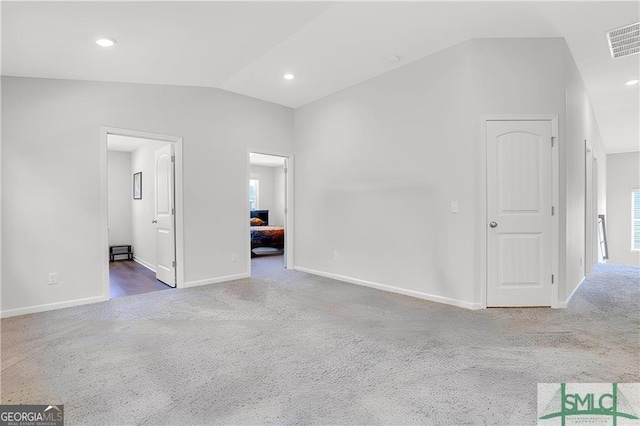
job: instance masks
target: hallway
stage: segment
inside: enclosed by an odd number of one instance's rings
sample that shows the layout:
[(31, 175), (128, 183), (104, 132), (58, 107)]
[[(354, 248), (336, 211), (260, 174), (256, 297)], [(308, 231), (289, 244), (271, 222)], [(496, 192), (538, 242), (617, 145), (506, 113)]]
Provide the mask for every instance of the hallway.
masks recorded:
[(154, 272), (134, 261), (126, 260), (118, 260), (109, 263), (109, 295), (111, 299), (119, 297), (171, 289), (172, 288), (157, 280)]

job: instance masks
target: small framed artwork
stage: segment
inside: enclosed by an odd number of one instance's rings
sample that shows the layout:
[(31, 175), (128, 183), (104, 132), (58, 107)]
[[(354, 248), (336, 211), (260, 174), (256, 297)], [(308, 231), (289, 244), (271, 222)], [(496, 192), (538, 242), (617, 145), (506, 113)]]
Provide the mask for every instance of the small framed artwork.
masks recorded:
[(138, 172), (134, 174), (133, 175), (133, 199), (142, 199), (142, 172)]

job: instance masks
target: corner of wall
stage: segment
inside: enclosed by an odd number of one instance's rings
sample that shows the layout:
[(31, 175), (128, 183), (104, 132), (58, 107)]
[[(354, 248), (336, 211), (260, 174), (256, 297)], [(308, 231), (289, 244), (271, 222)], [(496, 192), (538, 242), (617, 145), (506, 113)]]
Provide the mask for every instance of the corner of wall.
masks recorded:
[[(592, 106), (581, 75), (567, 42), (563, 38), (562, 49), (563, 58), (564, 98), (563, 119), (561, 123), (561, 134), (564, 144), (561, 140), (560, 161), (561, 168), (560, 191), (561, 236), (560, 275), (564, 281), (564, 291), (559, 291), (559, 298), (570, 298), (579, 286), (591, 266), (593, 250), (596, 238), (592, 229), (603, 204), (598, 199), (596, 212), (592, 212), (592, 197), (606, 197), (606, 177), (604, 171), (606, 167), (606, 153)], [(594, 157), (598, 158), (597, 191), (592, 190), (592, 176), (586, 176), (592, 173), (592, 161), (586, 161)]]

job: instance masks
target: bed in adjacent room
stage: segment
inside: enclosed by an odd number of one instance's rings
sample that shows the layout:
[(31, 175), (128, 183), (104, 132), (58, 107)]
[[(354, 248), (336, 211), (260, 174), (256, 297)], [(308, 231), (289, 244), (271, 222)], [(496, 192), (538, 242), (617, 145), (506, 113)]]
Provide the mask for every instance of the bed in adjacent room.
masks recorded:
[[(250, 225), (251, 245), (251, 257), (261, 254), (272, 254), (278, 252), (282, 252), (284, 248), (284, 227), (280, 226), (270, 226), (268, 220), (268, 211), (251, 211)], [(271, 250), (259, 250), (264, 248), (268, 248)]]

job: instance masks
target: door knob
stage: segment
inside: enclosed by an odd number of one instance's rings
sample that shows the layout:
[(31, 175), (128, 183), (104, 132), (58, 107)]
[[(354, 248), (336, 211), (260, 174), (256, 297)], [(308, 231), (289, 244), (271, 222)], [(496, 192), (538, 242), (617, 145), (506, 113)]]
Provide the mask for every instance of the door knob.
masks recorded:
[(159, 222), (157, 220), (153, 220), (152, 223), (154, 223), (154, 224)]
[(493, 221), (492, 220), (489, 224), (489, 227), (494, 228), (496, 228), (498, 226), (497, 222)]

